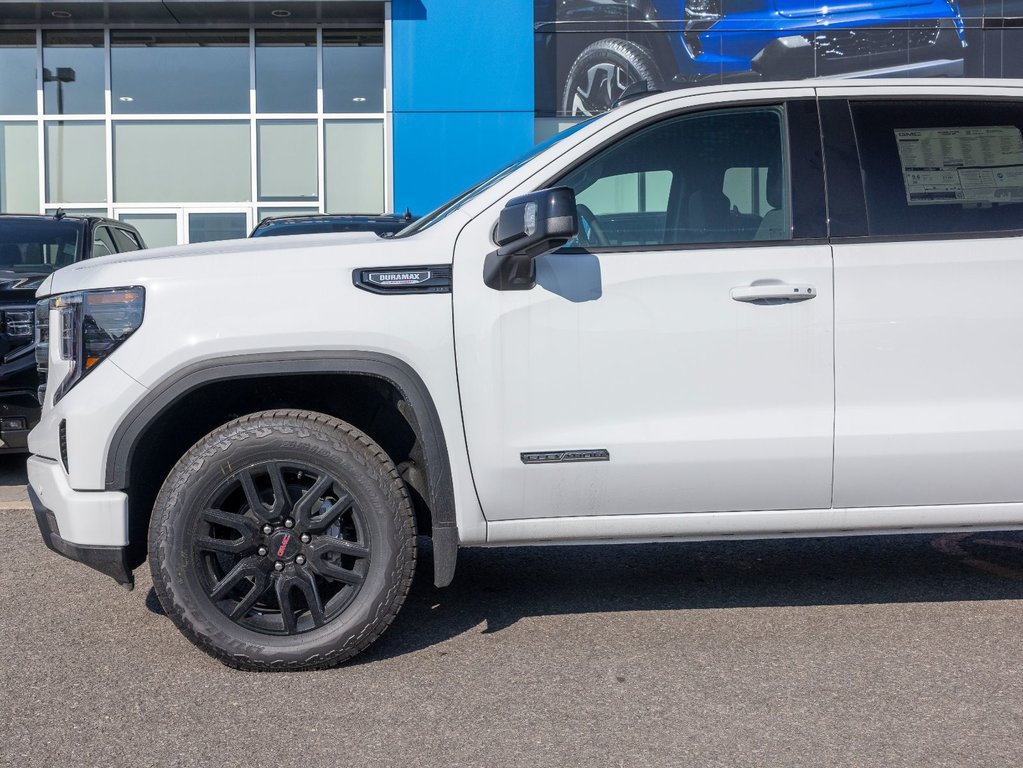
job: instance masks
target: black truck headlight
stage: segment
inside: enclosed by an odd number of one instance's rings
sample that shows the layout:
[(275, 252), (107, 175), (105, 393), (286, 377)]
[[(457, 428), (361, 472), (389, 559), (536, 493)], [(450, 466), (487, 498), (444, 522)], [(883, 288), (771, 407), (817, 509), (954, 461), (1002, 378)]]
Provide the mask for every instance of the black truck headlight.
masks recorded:
[(18, 307), (3, 311), (3, 321), (5, 333), (11, 338), (31, 339), (33, 335), (33, 326), (34, 310), (30, 307)]
[[(59, 359), (70, 362), (70, 370), (59, 384), (54, 396), (55, 403), (107, 357), (140, 327), (144, 312), (144, 289), (140, 287), (102, 289), (61, 294), (50, 300), (46, 312), (51, 308), (57, 311), (58, 319), (52, 343), (57, 344)], [(48, 347), (51, 339), (47, 338), (41, 346)]]

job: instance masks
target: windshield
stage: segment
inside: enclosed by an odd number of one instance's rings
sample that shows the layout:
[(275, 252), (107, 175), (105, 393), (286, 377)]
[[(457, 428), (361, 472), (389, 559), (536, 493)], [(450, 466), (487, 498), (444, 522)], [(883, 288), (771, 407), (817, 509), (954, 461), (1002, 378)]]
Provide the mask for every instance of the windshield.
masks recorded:
[(44, 218), (36, 219), (5, 219), (0, 216), (0, 269), (18, 272), (50, 272), (77, 261), (82, 222)]
[(538, 144), (531, 150), (497, 172), (411, 224), (393, 236), (397, 238), (410, 236), (430, 226), (440, 220), (504, 178), (550, 147), (604, 115), (599, 115), (570, 127)]

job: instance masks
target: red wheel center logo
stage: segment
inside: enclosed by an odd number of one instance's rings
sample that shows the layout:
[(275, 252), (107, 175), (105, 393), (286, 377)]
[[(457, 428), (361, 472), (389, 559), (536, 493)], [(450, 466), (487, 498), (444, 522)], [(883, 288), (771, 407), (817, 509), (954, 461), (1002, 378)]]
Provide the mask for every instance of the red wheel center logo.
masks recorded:
[(291, 534), (285, 534), (282, 539), (277, 551), (277, 557), (283, 557), (287, 549), (289, 543), (292, 537)]

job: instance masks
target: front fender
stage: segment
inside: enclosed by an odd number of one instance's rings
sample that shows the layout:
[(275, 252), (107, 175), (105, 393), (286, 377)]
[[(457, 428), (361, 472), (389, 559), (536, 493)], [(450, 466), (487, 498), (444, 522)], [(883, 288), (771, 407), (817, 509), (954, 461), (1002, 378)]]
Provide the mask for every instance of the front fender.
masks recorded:
[(457, 558), (458, 538), (451, 465), (446, 441), (438, 412), (429, 391), (417, 373), (405, 362), (385, 354), (361, 351), (331, 351), (252, 354), (197, 361), (172, 372), (151, 388), (124, 417), (113, 434), (105, 468), (105, 487), (109, 490), (122, 490), (128, 486), (136, 453), (148, 426), (188, 393), (212, 382), (279, 375), (324, 374), (355, 374), (381, 378), (396, 387), (410, 407), (412, 417), (407, 419), (423, 449), (428, 502), (431, 512), (434, 559), (434, 578), (437, 586), (445, 586), (452, 581)]

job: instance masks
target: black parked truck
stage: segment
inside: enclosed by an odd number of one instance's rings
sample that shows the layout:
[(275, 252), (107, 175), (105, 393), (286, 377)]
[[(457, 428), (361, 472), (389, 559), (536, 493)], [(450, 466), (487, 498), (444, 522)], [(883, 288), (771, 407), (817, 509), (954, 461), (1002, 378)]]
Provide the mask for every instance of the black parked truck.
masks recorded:
[(34, 352), (35, 343), (35, 291), (46, 277), (57, 269), (88, 258), (145, 248), (144, 241), (136, 229), (124, 223), (99, 217), (66, 215), (60, 210), (54, 215), (0, 215), (0, 452), (22, 452), (27, 450), (27, 434), (38, 421), (40, 408), (37, 392), (39, 383)]

